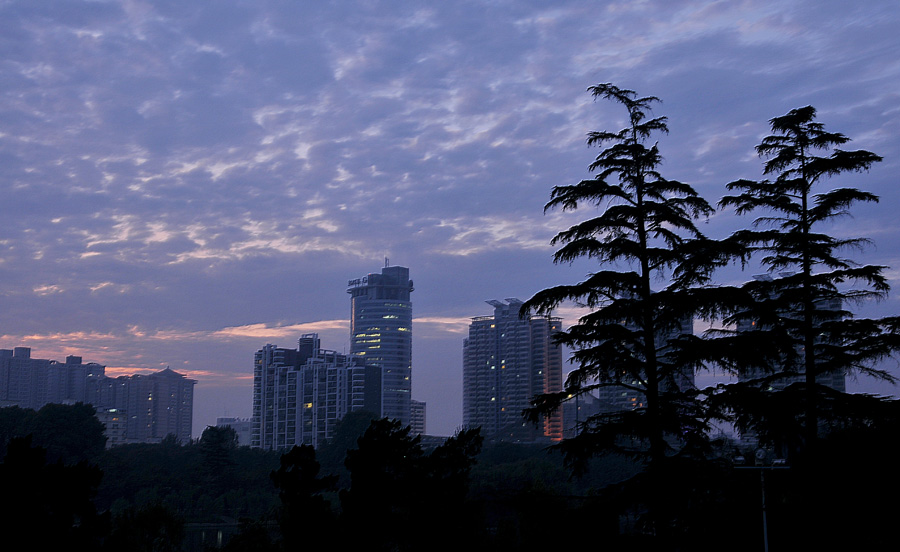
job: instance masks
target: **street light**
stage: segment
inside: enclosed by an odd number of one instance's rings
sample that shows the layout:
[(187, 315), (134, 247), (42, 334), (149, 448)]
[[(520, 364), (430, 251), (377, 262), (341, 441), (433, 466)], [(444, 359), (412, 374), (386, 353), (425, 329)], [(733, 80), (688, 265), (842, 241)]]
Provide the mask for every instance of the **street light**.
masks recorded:
[(754, 465), (736, 465), (745, 461), (743, 456), (734, 457), (735, 469), (743, 469), (758, 470), (760, 475), (761, 491), (761, 501), (763, 532), (763, 536), (764, 552), (768, 552), (767, 515), (766, 508), (765, 485), (765, 474), (766, 470), (788, 469), (785, 459), (772, 458), (767, 450), (761, 447), (754, 452)]

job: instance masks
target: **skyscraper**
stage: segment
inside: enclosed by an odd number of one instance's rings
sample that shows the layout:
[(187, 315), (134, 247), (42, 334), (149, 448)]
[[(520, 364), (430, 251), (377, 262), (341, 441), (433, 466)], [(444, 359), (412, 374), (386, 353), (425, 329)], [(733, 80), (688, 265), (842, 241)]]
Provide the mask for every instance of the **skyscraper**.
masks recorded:
[(351, 354), (364, 357), (366, 365), (382, 367), (381, 405), (379, 415), (400, 420), (404, 426), (410, 424), (412, 308), (409, 295), (414, 290), (408, 268), (397, 266), (385, 266), (379, 274), (371, 273), (364, 277), (348, 281), (348, 291), (351, 296)]
[(562, 438), (562, 413), (558, 412), (546, 420), (542, 429), (536, 430), (522, 418), (522, 411), (529, 406), (533, 395), (562, 391), (562, 355), (560, 347), (552, 342), (552, 334), (561, 329), (561, 319), (553, 317), (531, 316), (522, 319), (518, 314), (523, 301), (512, 298), (505, 303), (494, 300), (486, 302), (494, 307), (494, 316), (473, 317), (463, 348), (463, 408), (464, 426), (481, 427), (484, 437), (516, 441), (531, 441), (542, 438), (557, 440)]

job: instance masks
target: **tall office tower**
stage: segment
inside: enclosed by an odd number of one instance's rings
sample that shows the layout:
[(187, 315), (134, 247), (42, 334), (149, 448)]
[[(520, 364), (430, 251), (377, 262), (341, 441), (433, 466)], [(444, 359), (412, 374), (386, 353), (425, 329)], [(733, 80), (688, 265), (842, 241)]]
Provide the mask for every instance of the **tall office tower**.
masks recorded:
[(529, 406), (533, 395), (562, 391), (562, 349), (552, 341), (553, 333), (561, 330), (561, 319), (553, 317), (530, 316), (525, 318), (518, 316), (523, 301), (512, 298), (505, 303), (494, 300), (487, 302), (494, 307), (494, 316), (473, 317), (463, 348), (463, 406), (464, 426), (481, 428), (485, 438), (515, 441), (532, 441), (541, 439), (560, 440), (563, 432), (562, 413), (558, 412), (546, 421), (542, 429), (536, 429), (522, 418), (522, 411)]
[[(631, 387), (640, 387), (644, 384), (636, 380), (622, 382), (631, 385), (626, 387), (613, 385), (599, 388), (597, 396), (600, 411), (605, 412), (637, 409), (644, 406), (644, 394), (635, 390)], [(663, 358), (666, 354), (666, 345), (668, 341), (682, 335), (693, 335), (693, 318), (687, 315), (680, 321), (679, 326), (664, 334), (657, 334), (656, 339), (656, 346), (659, 357)], [(693, 370), (687, 369), (671, 372), (668, 379), (661, 382), (662, 389), (672, 391), (685, 391), (693, 389), (695, 382)], [(629, 325), (629, 329), (636, 329)]]
[(299, 339), (297, 350), (279, 348), (268, 344), (254, 355), (253, 417), (250, 443), (252, 447), (273, 450), (287, 449), (295, 445), (308, 444), (316, 447), (332, 436), (337, 424), (349, 411), (367, 410), (376, 414), (381, 405), (381, 368), (364, 364), (363, 357), (350, 356), (319, 348), (318, 334), (306, 334)]
[(366, 364), (382, 368), (382, 404), (379, 412), (381, 416), (400, 420), (404, 426), (410, 424), (412, 308), (409, 294), (414, 290), (408, 268), (396, 266), (385, 266), (379, 274), (371, 273), (364, 277), (348, 281), (348, 291), (351, 296), (351, 354), (364, 357)]

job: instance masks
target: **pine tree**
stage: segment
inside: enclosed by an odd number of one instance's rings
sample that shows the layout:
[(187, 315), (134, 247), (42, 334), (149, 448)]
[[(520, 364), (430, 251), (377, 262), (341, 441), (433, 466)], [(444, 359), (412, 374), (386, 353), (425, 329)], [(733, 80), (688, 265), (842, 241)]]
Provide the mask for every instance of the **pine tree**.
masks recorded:
[[(770, 120), (772, 132), (755, 149), (765, 159), (764, 174), (776, 176), (773, 180), (731, 182), (727, 189), (741, 193), (721, 199), (720, 206), (734, 207), (738, 215), (762, 211), (751, 229), (736, 232), (731, 238), (759, 254), (769, 274), (747, 283), (741, 290), (746, 295), (726, 322), (739, 327), (754, 324), (754, 331), (733, 331), (709, 351), (716, 351), (718, 362), (744, 376), (757, 376), (747, 385), (737, 385), (723, 393), (722, 400), (731, 401), (740, 428), (758, 432), (762, 438), (771, 440), (799, 421), (792, 448), (813, 447), (824, 417), (829, 412), (841, 419), (867, 416), (857, 397), (848, 411), (848, 396), (821, 383), (827, 375), (853, 373), (891, 381), (895, 379), (877, 363), (900, 348), (900, 318), (856, 319), (845, 307), (865, 300), (885, 298), (889, 288), (882, 266), (860, 265), (842, 255), (843, 251), (864, 247), (868, 239), (831, 236), (823, 228), (849, 213), (849, 207), (859, 202), (878, 202), (876, 195), (853, 188), (839, 188), (817, 194), (813, 190), (829, 177), (866, 171), (882, 158), (868, 151), (847, 151), (837, 148), (850, 140), (844, 134), (828, 132), (816, 118), (816, 110), (809, 105)], [(792, 381), (798, 381), (779, 393), (759, 393), (763, 389), (784, 387)]]
[(681, 331), (707, 299), (699, 288), (708, 281), (711, 269), (729, 258), (699, 231), (695, 221), (712, 213), (712, 208), (689, 185), (662, 177), (658, 169), (663, 160), (656, 144), (649, 141), (654, 134), (668, 132), (666, 118), (651, 116), (651, 107), (660, 100), (655, 97), (638, 97), (636, 92), (601, 83), (588, 89), (594, 97), (615, 101), (627, 109), (628, 126), (617, 132), (590, 132), (587, 144), (605, 146), (588, 169), (595, 175), (574, 185), (554, 187), (545, 211), (561, 207), (562, 211), (598, 207), (600, 214), (559, 233), (551, 243), (560, 246), (553, 258), (556, 263), (569, 263), (582, 258), (593, 259), (601, 266), (579, 283), (542, 290), (524, 304), (521, 312), (547, 314), (567, 300), (592, 309), (556, 338), (574, 351), (571, 360), (577, 367), (568, 377), (564, 392), (537, 396), (527, 414), (533, 421), (558, 408), (565, 401), (612, 386), (637, 397), (634, 409), (601, 413), (584, 422), (578, 436), (560, 445), (572, 459), (610, 451), (623, 452), (652, 466), (677, 453), (686, 453), (705, 442), (709, 426), (693, 386), (693, 372), (681, 351), (692, 340)]

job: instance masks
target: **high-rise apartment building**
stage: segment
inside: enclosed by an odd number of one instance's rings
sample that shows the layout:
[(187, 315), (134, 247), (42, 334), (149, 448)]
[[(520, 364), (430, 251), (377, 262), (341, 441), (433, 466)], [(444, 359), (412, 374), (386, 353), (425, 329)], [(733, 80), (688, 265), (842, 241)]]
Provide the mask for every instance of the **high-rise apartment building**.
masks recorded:
[[(634, 389), (644, 386), (635, 376), (632, 380), (621, 382), (626, 385), (611, 385), (602, 387), (597, 390), (598, 408), (604, 412), (627, 410), (631, 410), (644, 407), (645, 401), (644, 394)], [(687, 391), (693, 388), (695, 384), (694, 372), (688, 368), (680, 370), (672, 370), (660, 384), (661, 390), (674, 391)], [(658, 356), (665, 359), (668, 340), (677, 338), (682, 335), (693, 335), (693, 317), (685, 316), (676, 327), (665, 333), (657, 334), (655, 343)], [(628, 328), (634, 331), (635, 327), (629, 325)]]
[(300, 337), (297, 350), (281, 348), (268, 344), (254, 355), (253, 419), (250, 443), (252, 447), (274, 450), (286, 449), (296, 445), (307, 444), (316, 447), (332, 437), (337, 424), (348, 412), (364, 410), (377, 414), (381, 404), (381, 367), (366, 365), (361, 357), (350, 356), (319, 348), (318, 334), (307, 334)]
[(31, 349), (27, 347), (17, 347), (13, 349), (0, 349), (0, 402), (17, 405), (23, 408), (38, 409), (49, 403), (63, 403), (86, 402), (93, 404), (86, 387), (90, 377), (100, 377), (104, 375), (105, 367), (95, 363), (84, 364), (80, 356), (68, 356), (64, 364), (53, 360), (31, 358)]
[(115, 443), (130, 443), (158, 442), (170, 434), (182, 443), (191, 440), (193, 404), (193, 387), (197, 382), (167, 368), (153, 374), (112, 377), (105, 376), (105, 367), (95, 363), (83, 363), (80, 356), (67, 356), (65, 363), (49, 360), (31, 358), (31, 350), (27, 347), (17, 347), (12, 350), (0, 348), (0, 405), (15, 405), (25, 408), (38, 409), (49, 403), (73, 403), (80, 402), (91, 404), (100, 414), (101, 421), (114, 423), (115, 427), (109, 436)]
[(523, 419), (522, 411), (530, 406), (532, 397), (538, 394), (562, 391), (562, 351), (552, 340), (553, 333), (561, 330), (561, 319), (553, 317), (531, 316), (522, 318), (518, 315), (523, 301), (512, 298), (505, 303), (494, 300), (487, 302), (495, 308), (493, 316), (474, 317), (469, 327), (469, 334), (463, 345), (463, 410), (464, 426), (481, 428), (485, 438), (515, 441), (532, 441), (542, 439), (561, 440), (563, 431), (562, 413), (558, 412), (546, 420), (542, 428), (536, 429)]
[(173, 435), (177, 441), (184, 443), (191, 441), (193, 401), (193, 387), (197, 382), (167, 368), (158, 372), (144, 375), (123, 376), (115, 379), (125, 396), (116, 396), (115, 406), (125, 412), (126, 420), (126, 443), (160, 442), (169, 435)]
[[(769, 381), (766, 385), (770, 390), (781, 390), (792, 384), (805, 382), (805, 371), (801, 360), (798, 355), (794, 366), (788, 365), (789, 360), (785, 358), (781, 365), (769, 370), (757, 367), (744, 371), (739, 377), (740, 381), (748, 381), (775, 375), (780, 376)], [(841, 320), (843, 302), (838, 298), (818, 300), (814, 305), (820, 321), (826, 321)], [(841, 393), (846, 392), (846, 372), (842, 370), (817, 374), (816, 382), (831, 388)], [(738, 322), (736, 329), (738, 332), (753, 331), (761, 329), (757, 321), (749, 318)], [(772, 281), (770, 274), (754, 275), (754, 279), (762, 281)]]
[(378, 412), (381, 416), (399, 420), (404, 426), (411, 422), (411, 373), (412, 307), (409, 294), (414, 290), (408, 267), (386, 266), (379, 273), (371, 273), (364, 277), (348, 281), (348, 291), (351, 297), (351, 342), (350, 351), (352, 355), (362, 357), (367, 365), (382, 367), (381, 406)]

